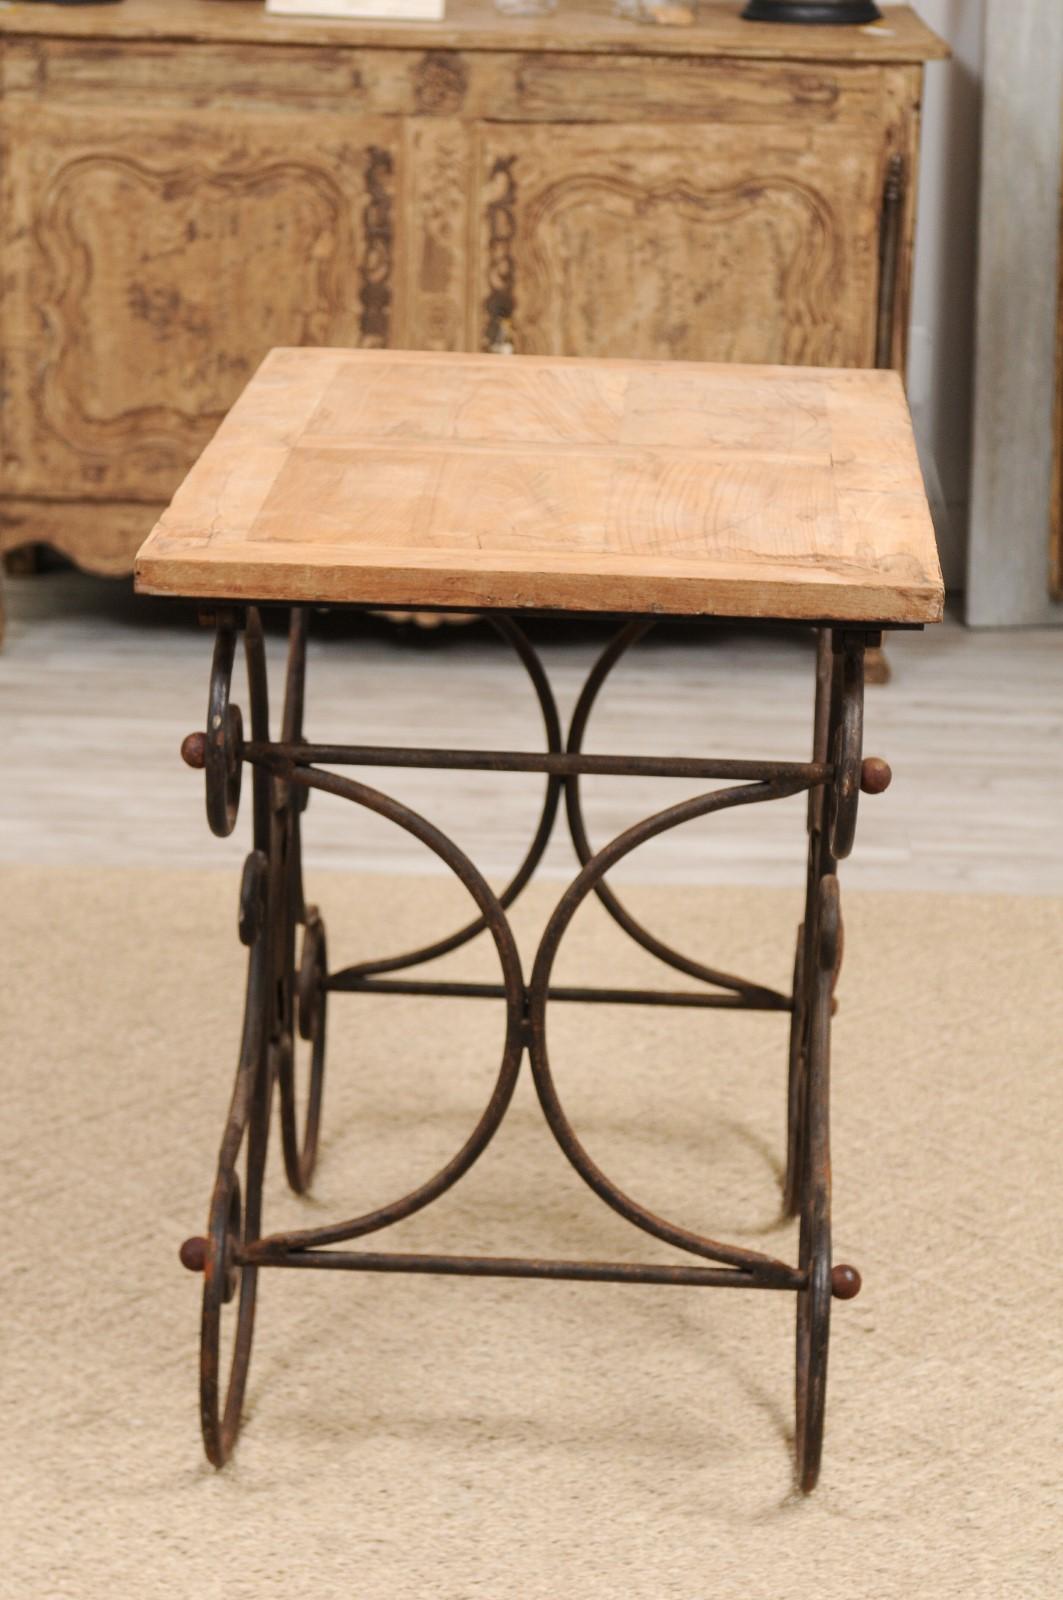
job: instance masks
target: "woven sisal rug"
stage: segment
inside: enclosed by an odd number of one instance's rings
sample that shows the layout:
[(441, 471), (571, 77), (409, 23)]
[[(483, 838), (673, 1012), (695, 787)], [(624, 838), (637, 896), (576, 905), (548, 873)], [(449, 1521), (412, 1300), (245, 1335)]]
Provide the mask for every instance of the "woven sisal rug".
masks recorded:
[[(243, 952), (235, 939), (235, 875), (26, 869), (4, 873), (5, 1293), (0, 1594), (24, 1600), (304, 1600), (730, 1600), (1046, 1600), (1060, 1593), (1060, 1146), (1063, 1129), (1063, 906), (1057, 900), (845, 894), (847, 937), (834, 1068), (835, 1255), (863, 1270), (863, 1295), (834, 1309), (824, 1472), (809, 1502), (791, 1495), (792, 1297), (686, 1289), (283, 1273), (263, 1275), (245, 1428), (232, 1464), (217, 1476), (199, 1453), (196, 1388), (199, 1282), (177, 1264), (178, 1242), (202, 1229), (239, 1037)], [(789, 1257), (795, 1229), (777, 1220), (786, 1040), (783, 1017), (556, 1007), (550, 1048), (560, 1093), (591, 1154), (630, 1193), (676, 1220)], [(288, 1196), (273, 1158), (266, 1226), (352, 1215), (409, 1188), (457, 1149), (489, 1094), (503, 1031), (492, 1003), (337, 996), (332, 1003), (320, 1177), (308, 1202)], [(573, 1174), (547, 1133), (526, 1077), (495, 1145), (447, 1199), (390, 1234), (391, 1248), (667, 1260), (668, 1255), (607, 1211)], [(640, 889), (628, 897), (656, 930), (715, 963), (786, 986), (797, 899), (776, 891)], [(309, 885), (326, 918), (333, 964), (382, 953), (454, 925), (466, 906), (446, 880), (335, 877)], [(652, 984), (668, 978), (593, 909), (582, 911), (564, 948), (558, 981)], [(526, 950), (555, 891), (532, 892), (517, 919)], [(440, 975), (490, 975), (488, 950), (450, 958)]]

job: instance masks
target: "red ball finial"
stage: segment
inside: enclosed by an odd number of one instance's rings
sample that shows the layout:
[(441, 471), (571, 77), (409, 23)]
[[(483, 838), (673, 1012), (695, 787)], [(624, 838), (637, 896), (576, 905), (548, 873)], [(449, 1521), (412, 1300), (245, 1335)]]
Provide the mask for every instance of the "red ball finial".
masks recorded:
[(880, 794), (888, 788), (892, 780), (892, 770), (885, 760), (875, 757), (868, 757), (862, 761), (860, 784), (861, 791), (867, 794)]
[(840, 1264), (833, 1267), (831, 1275), (831, 1289), (833, 1297), (842, 1300), (846, 1300), (854, 1298), (858, 1295), (862, 1286), (861, 1274), (853, 1266)]
[(205, 1268), (209, 1247), (209, 1242), (205, 1237), (195, 1236), (185, 1240), (179, 1248), (179, 1258), (182, 1265), (188, 1270), (194, 1272), (203, 1272)]
[(180, 751), (183, 761), (191, 768), (200, 769), (204, 768), (206, 755), (206, 734), (202, 732), (195, 732), (186, 736), (182, 742)]

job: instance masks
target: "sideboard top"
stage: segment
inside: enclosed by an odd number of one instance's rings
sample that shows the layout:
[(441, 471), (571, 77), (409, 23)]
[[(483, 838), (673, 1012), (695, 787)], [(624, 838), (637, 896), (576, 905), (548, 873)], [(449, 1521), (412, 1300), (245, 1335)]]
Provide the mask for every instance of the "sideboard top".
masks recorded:
[(642, 25), (613, 16), (610, 0), (576, 6), (562, 0), (556, 14), (542, 19), (500, 16), (491, 0), (447, 0), (448, 17), (441, 23), (349, 22), (270, 16), (254, 0), (122, 0), (121, 5), (91, 6), (6, 5), (0, 0), (0, 34), (106, 41), (134, 40), (361, 47), (669, 55), (873, 63), (920, 62), (948, 57), (949, 49), (907, 6), (889, 7), (881, 24), (866, 28), (754, 24), (741, 21), (742, 0), (701, 0), (696, 25), (680, 28)]

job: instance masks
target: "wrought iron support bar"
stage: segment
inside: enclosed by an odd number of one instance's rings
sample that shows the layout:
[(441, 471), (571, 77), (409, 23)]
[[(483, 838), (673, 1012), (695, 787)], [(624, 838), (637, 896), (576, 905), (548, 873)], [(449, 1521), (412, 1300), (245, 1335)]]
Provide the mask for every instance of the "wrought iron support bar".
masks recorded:
[(299, 766), (324, 765), (526, 772), (569, 777), (583, 775), (693, 778), (732, 781), (796, 782), (809, 787), (830, 782), (834, 771), (830, 763), (818, 763), (596, 754), (577, 752), (525, 752), (272, 742), (251, 740), (243, 744), (243, 757), (250, 762), (285, 760)]
[[(638, 1005), (789, 1012), (792, 1008), (792, 997), (773, 991), (759, 990), (749, 994), (733, 993), (702, 994), (666, 991), (567, 986), (549, 988), (547, 1000), (564, 1002)], [(424, 980), (380, 979), (361, 977), (358, 967), (331, 973), (327, 984), (328, 990), (337, 992), (505, 1000), (506, 992), (501, 984)]]
[(312, 1269), (509, 1278), (764, 1289), (800, 1290), (806, 1286), (806, 1274), (796, 1267), (768, 1277), (738, 1270), (678, 1266), (513, 1258), (316, 1250), (281, 1252), (271, 1248), (268, 1239), (244, 1246), (235, 1257), (240, 1265)]

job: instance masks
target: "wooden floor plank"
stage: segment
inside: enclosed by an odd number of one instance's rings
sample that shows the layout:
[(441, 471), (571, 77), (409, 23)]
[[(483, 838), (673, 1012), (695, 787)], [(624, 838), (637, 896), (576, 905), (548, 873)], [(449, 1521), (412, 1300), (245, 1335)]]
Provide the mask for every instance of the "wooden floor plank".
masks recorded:
[[(0, 710), (5, 731), (4, 783), (0, 786), (0, 859), (59, 863), (208, 865), (236, 873), (248, 846), (249, 808), (246, 803), (234, 837), (218, 841), (206, 830), (201, 778), (177, 758), (181, 736), (203, 725), (211, 643), (185, 607), (133, 597), (127, 584), (65, 573), (8, 581), (9, 631), (0, 666)], [(890, 640), (893, 683), (868, 691), (866, 749), (891, 761), (896, 779), (886, 795), (862, 800), (855, 853), (841, 871), (850, 886), (1063, 894), (1063, 636), (1051, 630), (974, 633), (950, 622)], [(535, 748), (540, 735), (536, 705), (518, 664), (481, 629), (446, 628), (432, 637), (335, 614), (315, 624), (310, 650), (308, 735), (316, 739)], [(775, 635), (728, 627), (700, 640), (693, 626), (652, 636), (618, 668), (602, 696), (587, 743), (592, 750), (807, 758), (813, 660), (810, 635), (800, 628)], [(803, 812), (799, 799), (708, 819), (655, 841), (624, 863), (617, 880), (800, 885), (804, 866)], [(525, 774), (374, 772), (368, 780), (402, 797), (453, 834), (497, 884), (518, 860), (536, 821), (539, 780)], [(420, 846), (378, 820), (319, 793), (307, 813), (305, 839), (310, 867), (415, 872), (436, 868)], [(587, 782), (587, 819), (598, 842), (696, 786), (670, 780), (599, 779)], [(566, 713), (604, 636), (585, 623), (568, 637), (540, 632), (540, 644)], [(559, 832), (544, 869), (558, 880), (574, 875), (572, 855)], [(271, 635), (270, 660), (279, 665), (284, 642)]]

